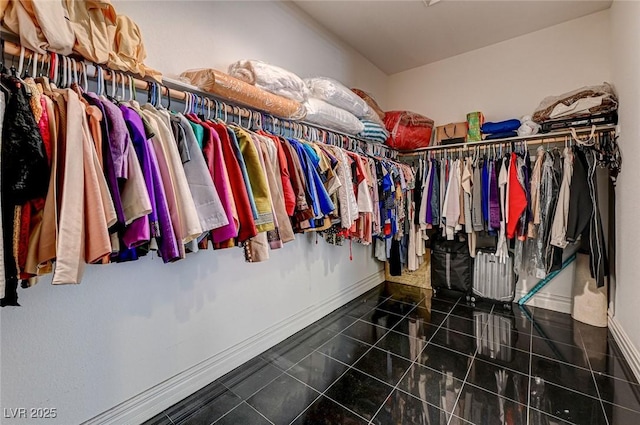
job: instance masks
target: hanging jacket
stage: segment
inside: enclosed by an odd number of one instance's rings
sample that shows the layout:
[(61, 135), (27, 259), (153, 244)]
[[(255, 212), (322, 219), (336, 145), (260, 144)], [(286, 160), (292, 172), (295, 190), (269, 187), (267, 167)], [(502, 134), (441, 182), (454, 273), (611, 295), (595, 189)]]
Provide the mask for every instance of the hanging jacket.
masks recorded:
[(431, 218), (432, 218), (430, 223), (434, 226), (439, 226), (441, 218), (440, 201), (440, 187), (441, 189), (440, 180), (440, 163), (433, 159), (432, 158), (433, 169), (432, 176), (432, 180), (430, 184), (431, 190), (430, 188), (431, 198), (430, 202)]
[[(147, 138), (141, 116), (130, 108), (121, 104), (123, 115), (130, 132), (133, 145), (138, 157), (144, 177), (152, 208), (148, 218), (150, 229), (150, 236), (157, 241), (159, 255), (165, 263), (180, 260), (180, 251), (172, 223), (161, 175), (154, 150)], [(129, 230), (125, 230), (125, 241)]]
[(251, 189), (257, 211), (256, 225), (258, 232), (266, 232), (275, 228), (273, 215), (271, 205), (271, 195), (269, 191), (268, 184), (260, 160), (259, 153), (251, 139), (251, 135), (239, 127), (233, 126), (231, 128), (234, 132), (238, 140), (240, 151), (245, 162)]
[(229, 223), (221, 201), (210, 174), (192, 128), (186, 118), (181, 114), (172, 115), (172, 125), (180, 128), (184, 131), (186, 148), (190, 152), (188, 161), (183, 162), (183, 166), (185, 174), (196, 208), (202, 229), (206, 231), (225, 226)]
[(232, 190), (232, 193), (238, 216), (239, 223), (238, 238), (238, 242), (243, 242), (257, 235), (257, 230), (250, 200), (249, 195), (249, 189), (246, 185), (243, 173), (233, 147), (229, 133), (225, 125), (218, 123), (212, 123), (211, 126), (215, 129), (219, 136)]
[(563, 176), (559, 193), (559, 198), (553, 219), (550, 243), (555, 246), (564, 249), (568, 244), (566, 237), (570, 197), (570, 190), (573, 173), (573, 165), (574, 159), (572, 150), (568, 147), (564, 149)]
[(206, 121), (203, 124), (208, 136), (204, 142), (203, 152), (210, 176), (219, 195), (227, 220), (227, 224), (211, 231), (212, 240), (215, 242), (221, 242), (230, 239), (236, 238), (238, 235), (239, 222), (238, 213), (233, 196), (227, 165), (223, 153), (220, 137), (210, 122)]
[(515, 152), (512, 152), (508, 171), (509, 187), (509, 203), (507, 221), (507, 238), (512, 239), (515, 237), (519, 222), (521, 216), (525, 210), (527, 205), (526, 194), (518, 178), (518, 173), (517, 156)]
[(596, 176), (596, 159), (592, 150), (588, 149), (576, 148), (574, 155), (574, 164), (570, 190), (569, 206), (566, 239), (570, 242), (574, 242), (582, 235), (582, 249), (590, 253), (590, 266), (591, 276), (596, 280), (598, 287), (604, 286), (608, 275), (608, 262), (600, 213), (597, 203), (598, 198)]

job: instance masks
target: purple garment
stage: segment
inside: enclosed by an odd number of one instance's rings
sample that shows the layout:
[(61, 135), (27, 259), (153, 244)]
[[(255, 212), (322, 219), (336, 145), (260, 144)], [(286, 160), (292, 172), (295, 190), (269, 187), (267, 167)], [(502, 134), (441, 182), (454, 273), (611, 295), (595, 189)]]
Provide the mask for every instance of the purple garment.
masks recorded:
[(127, 165), (128, 150), (131, 142), (129, 133), (121, 111), (119, 107), (113, 103), (107, 100), (101, 99), (108, 122), (110, 130), (109, 135), (109, 147), (113, 161), (113, 166), (115, 171), (116, 177), (123, 179), (128, 179), (128, 163)]
[(99, 108), (105, 118), (102, 121), (101, 125), (103, 145), (104, 172), (114, 205), (117, 218), (116, 230), (123, 227), (126, 220), (120, 192), (120, 188), (114, 166), (113, 160), (110, 149), (110, 138), (111, 130), (110, 125), (104, 105), (97, 95), (93, 93), (88, 92), (83, 94), (86, 101)]
[(130, 228), (140, 219), (149, 220), (151, 235), (157, 239), (159, 253), (165, 263), (180, 259), (180, 251), (174, 231), (161, 175), (156, 155), (151, 143), (147, 138), (141, 117), (133, 110), (121, 105), (122, 114), (130, 132), (133, 145), (139, 160), (152, 207), (151, 213), (146, 217), (142, 217), (134, 222), (125, 230), (125, 237), (129, 231), (135, 237), (137, 230)]
[(489, 225), (490, 229), (496, 230), (500, 229), (500, 212), (499, 193), (499, 189), (497, 179), (497, 174), (496, 166), (497, 162), (491, 161), (490, 165), (489, 176)]
[(432, 210), (431, 205), (433, 194), (434, 175), (436, 171), (436, 167), (434, 162), (431, 162), (431, 172), (429, 176), (428, 175), (427, 188), (426, 211), (426, 215), (425, 222), (429, 224), (433, 224), (433, 214)]

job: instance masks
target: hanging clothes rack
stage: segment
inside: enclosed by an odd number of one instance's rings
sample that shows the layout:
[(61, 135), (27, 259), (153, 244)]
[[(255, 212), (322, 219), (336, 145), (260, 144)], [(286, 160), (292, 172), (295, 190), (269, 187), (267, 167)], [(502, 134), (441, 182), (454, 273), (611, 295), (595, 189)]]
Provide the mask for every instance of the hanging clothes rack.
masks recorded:
[(276, 126), (289, 131), (291, 135), (298, 134), (302, 135), (313, 134), (318, 134), (320, 139), (329, 144), (333, 140), (338, 140), (341, 147), (351, 150), (357, 149), (369, 155), (383, 156), (392, 159), (397, 158), (398, 151), (381, 144), (372, 142), (365, 139), (329, 128), (302, 121), (293, 121), (273, 116), (264, 112), (243, 106), (215, 96), (196, 87), (177, 80), (164, 78), (161, 84), (151, 80), (142, 79), (129, 73), (111, 70), (101, 65), (86, 62), (81, 58), (67, 57), (53, 53), (46, 55), (38, 55), (24, 48), (17, 43), (3, 40), (3, 53), (20, 58), (20, 69), (24, 66), (23, 61), (30, 60), (27, 65), (37, 69), (37, 63), (51, 65), (51, 57), (64, 58), (65, 62), (64, 66), (70, 67), (71, 72), (79, 73), (89, 77), (89, 65), (93, 68), (92, 80), (97, 80), (99, 70), (103, 71), (102, 79), (112, 83), (116, 91), (122, 87), (123, 92), (126, 88), (149, 92), (151, 85), (158, 84), (160, 97), (166, 97), (186, 103), (196, 98), (198, 103), (193, 106), (199, 109), (213, 109), (222, 116), (234, 116), (240, 119), (255, 120), (259, 115), (261, 122), (270, 121), (277, 124)]

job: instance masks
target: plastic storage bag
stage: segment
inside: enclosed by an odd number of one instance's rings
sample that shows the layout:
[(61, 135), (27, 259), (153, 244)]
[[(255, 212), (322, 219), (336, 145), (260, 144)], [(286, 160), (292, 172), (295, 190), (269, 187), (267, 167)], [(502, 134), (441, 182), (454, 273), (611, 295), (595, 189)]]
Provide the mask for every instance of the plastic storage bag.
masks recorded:
[(330, 78), (321, 77), (304, 79), (310, 91), (310, 96), (314, 98), (322, 100), (336, 107), (349, 112), (359, 118), (366, 118), (371, 116), (371, 110), (365, 101), (339, 82)]
[(390, 137), (388, 138), (386, 143), (389, 147), (400, 150), (407, 151), (429, 146), (433, 130), (434, 121), (426, 117), (419, 114), (407, 111), (390, 111), (385, 114), (385, 126), (390, 133)]
[(308, 98), (309, 91), (303, 80), (295, 74), (280, 67), (256, 60), (240, 60), (230, 65), (228, 71), (229, 75), (240, 80), (274, 94), (302, 103)]
[(202, 90), (239, 104), (263, 111), (275, 116), (291, 120), (300, 120), (305, 118), (305, 111), (304, 106), (300, 103), (268, 92), (214, 69), (195, 69), (183, 72), (180, 77), (188, 81)]

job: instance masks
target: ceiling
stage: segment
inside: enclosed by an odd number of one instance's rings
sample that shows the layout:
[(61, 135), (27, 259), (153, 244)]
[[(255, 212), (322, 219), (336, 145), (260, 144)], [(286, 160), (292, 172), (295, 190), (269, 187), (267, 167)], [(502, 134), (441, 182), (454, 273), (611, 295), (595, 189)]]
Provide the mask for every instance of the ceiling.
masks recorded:
[(542, 0), (538, 1), (516, 0), (486, 1), (482, 0), (442, 0), (430, 6), (419, 0), (406, 1), (402, 0), (370, 1), (346, 0), (339, 1), (299, 0), (294, 3), (319, 23), (363, 55), (387, 74), (393, 74), (493, 44), (609, 8), (612, 1), (584, 0)]

